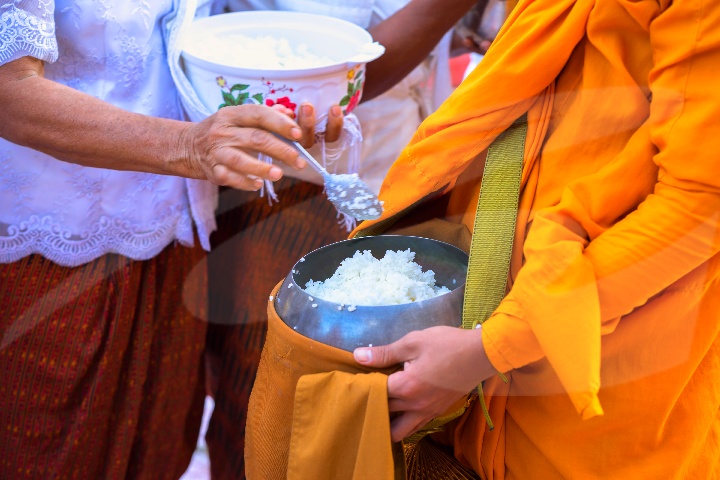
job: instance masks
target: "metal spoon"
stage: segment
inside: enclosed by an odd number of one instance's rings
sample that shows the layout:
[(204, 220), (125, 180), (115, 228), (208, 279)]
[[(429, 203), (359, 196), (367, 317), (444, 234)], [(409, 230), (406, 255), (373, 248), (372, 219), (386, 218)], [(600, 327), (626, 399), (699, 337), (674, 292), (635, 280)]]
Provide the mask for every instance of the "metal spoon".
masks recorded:
[(380, 217), (383, 211), (382, 204), (372, 190), (355, 174), (331, 174), (297, 142), (275, 135), (280, 139), (292, 146), (304, 156), (310, 166), (323, 176), (325, 192), (330, 202), (341, 212), (360, 220), (372, 220)]

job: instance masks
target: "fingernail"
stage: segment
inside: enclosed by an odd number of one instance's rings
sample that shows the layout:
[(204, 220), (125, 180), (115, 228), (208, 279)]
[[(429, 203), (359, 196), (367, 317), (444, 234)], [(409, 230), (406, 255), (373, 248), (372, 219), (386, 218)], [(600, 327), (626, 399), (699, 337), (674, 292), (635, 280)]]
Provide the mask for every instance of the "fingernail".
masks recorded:
[(274, 166), (270, 168), (269, 174), (270, 180), (275, 181), (279, 180), (281, 178), (282, 174), (282, 170), (279, 168), (275, 166)]
[(291, 136), (296, 139), (296, 140), (301, 138), (302, 136), (302, 132), (300, 128), (298, 127), (293, 127), (291, 130)]
[(308, 116), (312, 115), (313, 111), (313, 109), (310, 105), (306, 104), (305, 104), (301, 106), (301, 111), (304, 116)]
[(362, 363), (367, 363), (372, 361), (372, 350), (368, 348), (359, 348), (354, 350), (354, 357), (357, 362)]
[(340, 107), (337, 105), (335, 105), (331, 107), (331, 114), (336, 117), (340, 117), (342, 115), (342, 111)]

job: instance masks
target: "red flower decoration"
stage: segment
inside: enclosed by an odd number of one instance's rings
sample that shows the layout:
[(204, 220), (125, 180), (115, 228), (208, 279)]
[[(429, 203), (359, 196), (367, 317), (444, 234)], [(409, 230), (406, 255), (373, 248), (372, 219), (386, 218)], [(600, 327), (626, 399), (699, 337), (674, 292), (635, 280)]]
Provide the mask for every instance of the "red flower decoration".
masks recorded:
[(289, 97), (281, 97), (276, 99), (276, 103), (282, 105), (291, 110), (294, 112), (297, 106), (296, 104), (290, 101)]
[(268, 98), (268, 99), (265, 100), (265, 104), (268, 106), (272, 107), (275, 103), (273, 100)]
[(346, 114), (352, 112), (357, 105), (359, 101), (361, 92), (358, 90), (351, 98), (346, 107), (345, 112)]

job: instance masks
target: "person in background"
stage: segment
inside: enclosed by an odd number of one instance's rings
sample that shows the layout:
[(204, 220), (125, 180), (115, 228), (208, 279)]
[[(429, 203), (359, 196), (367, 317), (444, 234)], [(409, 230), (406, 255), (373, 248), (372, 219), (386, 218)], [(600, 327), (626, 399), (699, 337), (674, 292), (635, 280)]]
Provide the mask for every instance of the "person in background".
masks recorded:
[[(384, 221), (433, 192), (447, 195), (445, 218), (484, 238), (477, 226), (503, 212), (478, 207), (487, 183), (490, 160), (514, 147), (497, 137), (509, 128), (522, 162), (516, 228), (505, 240), (511, 252), (509, 273), (499, 272), (507, 294), (486, 316), (471, 318), (467, 329), (436, 327), (412, 333), (390, 345), (356, 349), (354, 358), (365, 367), (403, 366), (386, 380), (393, 441), (403, 440), (479, 386), (484, 402), (476, 401), (435, 440), (446, 445), (457, 460), (483, 478), (504, 479), (699, 479), (720, 478), (720, 236), (720, 171), (715, 134), (720, 128), (720, 98), (716, 73), (720, 58), (720, 2), (538, 0), (518, 3), (477, 69), (421, 127), (388, 173), (379, 197), (386, 200), (384, 218), (361, 225), (361, 231)], [(466, 298), (481, 300), (483, 284), (466, 292)]]
[(284, 107), (244, 106), (226, 108), (199, 123), (186, 123), (167, 60), (176, 15), (183, 2), (101, 2), (57, 0), (0, 0), (0, 261), (0, 478), (154, 478), (178, 478), (186, 469), (197, 438), (205, 391), (203, 355), (207, 315), (207, 275), (204, 261), (214, 223), (213, 183), (246, 190), (258, 190), (264, 179), (279, 180), (281, 169), (258, 161), (250, 152), (261, 151), (299, 169), (305, 164), (293, 149), (274, 137), (273, 133), (292, 139), (314, 138), (312, 129), (301, 129)]
[[(329, 243), (345, 239), (349, 233), (338, 224), (337, 212), (323, 194), (320, 177), (305, 169), (307, 174), (288, 172), (274, 187), (280, 201), (272, 205), (253, 192), (221, 191), (217, 220), (219, 229), (212, 236), (213, 252), (209, 259), (210, 283), (210, 331), (208, 337), (208, 358), (215, 405), (206, 438), (213, 478), (242, 478), (244, 474), (244, 436), (248, 399), (255, 376), (267, 326), (266, 304), (264, 300), (275, 284), (287, 275), (294, 263), (306, 253)], [(340, 2), (326, 1), (300, 2), (277, 0), (229, 0), (225, 10), (289, 10), (335, 16), (368, 28), (374, 39), (387, 48), (384, 55), (368, 64), (362, 102), (353, 112), (361, 122), (363, 141), (359, 169), (360, 178), (377, 190), (380, 180), (425, 116), (435, 109), (451, 91), (448, 60), (451, 49), (459, 53), (462, 40), (453, 46), (453, 27), (467, 12), (479, 3), (474, 0), (389, 0)], [(331, 167), (340, 173), (346, 173), (349, 161), (346, 154)], [(471, 42), (463, 47), (477, 51), (479, 46)], [(322, 154), (315, 148), (310, 150), (318, 159)], [(306, 118), (316, 115), (311, 111)]]

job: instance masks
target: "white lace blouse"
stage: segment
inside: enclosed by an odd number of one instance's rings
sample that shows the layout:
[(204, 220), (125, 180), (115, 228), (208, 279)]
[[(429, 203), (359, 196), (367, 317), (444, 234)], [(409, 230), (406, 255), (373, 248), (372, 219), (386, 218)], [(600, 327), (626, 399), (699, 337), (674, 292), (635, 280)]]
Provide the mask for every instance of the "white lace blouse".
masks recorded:
[[(112, 251), (136, 259), (149, 259), (175, 240), (185, 245), (193, 245), (195, 222), (202, 245), (209, 249), (208, 237), (214, 226), (212, 188), (207, 182), (191, 181), (176, 177), (84, 167), (60, 161), (41, 153), (0, 139), (0, 262), (12, 262), (35, 252), (61, 265), (76, 266)], [(0, 0), (0, 65), (27, 55), (46, 61), (46, 77), (131, 111), (159, 117), (182, 119), (183, 114), (170, 72), (161, 26), (163, 17), (178, 7), (178, 0)], [(42, 101), (42, 92), (37, 92), (38, 101)]]

